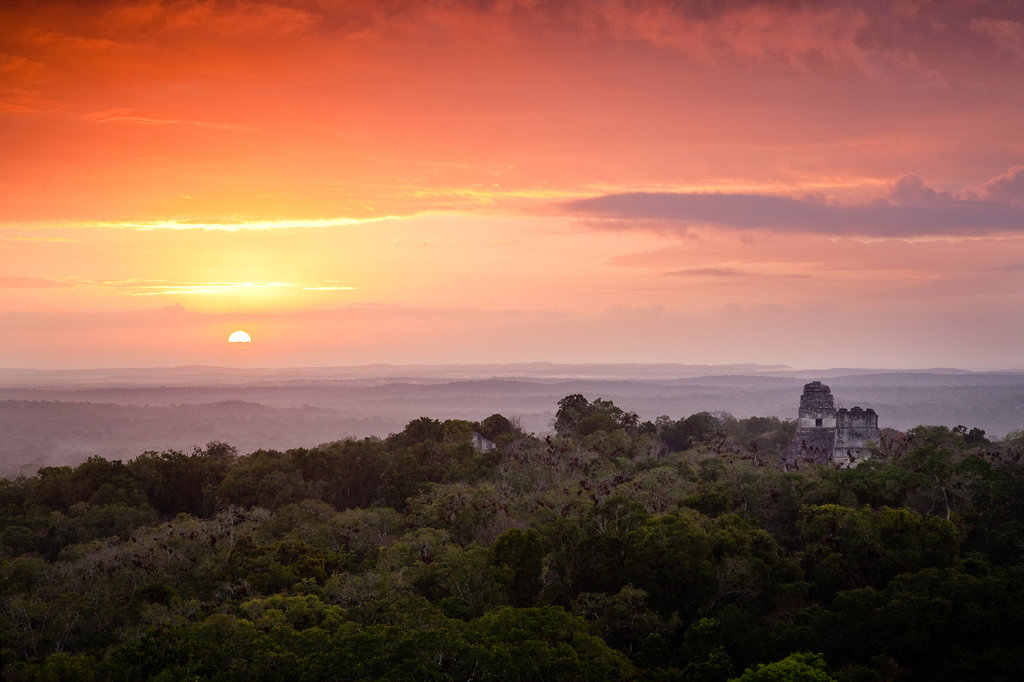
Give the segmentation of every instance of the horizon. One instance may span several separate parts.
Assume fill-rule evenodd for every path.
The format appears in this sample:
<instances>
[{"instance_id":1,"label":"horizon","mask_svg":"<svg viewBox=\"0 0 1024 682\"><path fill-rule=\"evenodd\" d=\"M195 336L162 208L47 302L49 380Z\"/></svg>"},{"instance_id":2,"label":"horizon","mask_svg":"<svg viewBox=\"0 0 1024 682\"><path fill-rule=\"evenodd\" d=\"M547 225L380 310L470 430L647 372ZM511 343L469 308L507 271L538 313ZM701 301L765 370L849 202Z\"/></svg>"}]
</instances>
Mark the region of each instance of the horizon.
<instances>
[{"instance_id":1,"label":"horizon","mask_svg":"<svg viewBox=\"0 0 1024 682\"><path fill-rule=\"evenodd\" d=\"M7 388L35 386L37 381L108 381L110 386L117 386L119 381L141 386L154 386L151 382L194 378L195 385L229 379L259 381L381 380L386 381L420 380L445 381L530 380L573 380L676 381L723 378L825 379L895 375L963 376L976 375L1024 375L1024 369L1004 368L979 370L953 367L830 367L806 368L750 363L712 365L676 363L563 363L538 361L533 362L479 363L422 363L410 364L370 363L358 365L302 366L266 366L190 365L135 367L0 367L0 381L8 381Z\"/></svg>"},{"instance_id":2,"label":"horizon","mask_svg":"<svg viewBox=\"0 0 1024 682\"><path fill-rule=\"evenodd\" d=\"M519 422L528 433L549 433L560 398L576 394L608 400L646 420L681 419L701 412L792 420L797 414L802 387L815 380L831 387L838 407L874 408L881 427L904 431L920 425L979 428L995 440L1020 432L1023 372L828 370L793 371L630 365L512 367L381 367L333 368L281 370L195 367L162 369L0 370L0 420L8 425L8 440L0 450L0 475L28 475L42 467L77 463L95 454L126 460L148 451L182 450L214 441L229 443L244 452L314 446L343 439L388 436L419 418L480 421L496 413Z\"/></svg>"},{"instance_id":3,"label":"horizon","mask_svg":"<svg viewBox=\"0 0 1024 682\"><path fill-rule=\"evenodd\" d=\"M863 0L809 6L759 1L711 6L703 2L419 3L322 3L311 0L31 2L14 0L0 10L0 260L0 367L54 370L212 366L241 368L520 364L524 363L734 365L1020 372L1024 334L1024 5L998 2L875 3ZM252 342L227 342L239 330Z\"/></svg>"},{"instance_id":4,"label":"horizon","mask_svg":"<svg viewBox=\"0 0 1024 682\"><path fill-rule=\"evenodd\" d=\"M631 369L650 371L661 368L668 370L686 370L688 377L724 375L796 375L850 373L926 373L975 374L1024 373L1024 366L1001 366L989 368L958 366L853 366L796 366L747 362L710 364L672 361L654 362L619 361L597 362L566 362L535 360L531 361L466 362L412 362L406 363L379 361L354 364L292 365L243 365L198 363L158 365L109 365L105 366L73 365L45 367L37 366L0 366L0 373L16 373L21 372L47 374L103 372L129 373L136 372L169 372L204 371L231 373L271 373L280 374L310 372L369 372L378 370L383 372L420 371L443 376L444 372L493 371L507 372L515 370L541 372L565 368L614 370L623 376L640 378L627 372Z\"/></svg>"}]
</instances>

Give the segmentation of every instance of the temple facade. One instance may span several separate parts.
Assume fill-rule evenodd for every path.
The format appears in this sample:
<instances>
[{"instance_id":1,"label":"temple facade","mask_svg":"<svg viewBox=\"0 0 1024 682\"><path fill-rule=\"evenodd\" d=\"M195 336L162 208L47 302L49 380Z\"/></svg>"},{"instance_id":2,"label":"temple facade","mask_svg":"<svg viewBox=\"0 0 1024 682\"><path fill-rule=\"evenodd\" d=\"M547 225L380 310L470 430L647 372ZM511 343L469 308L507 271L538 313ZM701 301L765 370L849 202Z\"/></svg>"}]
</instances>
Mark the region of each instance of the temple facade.
<instances>
[{"instance_id":1,"label":"temple facade","mask_svg":"<svg viewBox=\"0 0 1024 682\"><path fill-rule=\"evenodd\" d=\"M818 380L805 385L799 406L797 431L790 453L792 464L814 463L845 467L853 466L870 456L869 444L879 440L878 416L873 409L863 409L859 407L836 409L831 389Z\"/></svg>"}]
</instances>

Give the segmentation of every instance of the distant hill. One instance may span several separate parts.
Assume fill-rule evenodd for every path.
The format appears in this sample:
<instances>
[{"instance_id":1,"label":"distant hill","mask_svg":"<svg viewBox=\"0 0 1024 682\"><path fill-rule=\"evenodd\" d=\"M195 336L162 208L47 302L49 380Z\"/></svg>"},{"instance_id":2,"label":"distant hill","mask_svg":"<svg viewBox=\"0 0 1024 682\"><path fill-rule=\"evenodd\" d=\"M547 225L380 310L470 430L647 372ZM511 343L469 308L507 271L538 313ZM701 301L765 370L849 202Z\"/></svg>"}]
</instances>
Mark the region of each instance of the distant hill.
<instances>
[{"instance_id":1,"label":"distant hill","mask_svg":"<svg viewBox=\"0 0 1024 682\"><path fill-rule=\"evenodd\" d=\"M997 438L1024 426L1024 372L832 370L794 370L753 365L717 366L675 365L565 365L532 363L507 365L390 366L278 369L239 369L208 367L57 371L0 369L0 476L34 473L39 466L79 463L91 455L129 459L147 450L184 449L221 439L242 451L310 446L347 437L382 436L401 430L407 422L419 416L480 420L496 412L518 420L527 432L548 432L559 399L573 393L609 399L649 420L664 414L675 419L701 411L728 412L738 417L761 416L795 418L803 383L817 378L830 385L839 407L872 407L878 412L880 426L904 430L920 424L978 427Z\"/></svg>"}]
</instances>

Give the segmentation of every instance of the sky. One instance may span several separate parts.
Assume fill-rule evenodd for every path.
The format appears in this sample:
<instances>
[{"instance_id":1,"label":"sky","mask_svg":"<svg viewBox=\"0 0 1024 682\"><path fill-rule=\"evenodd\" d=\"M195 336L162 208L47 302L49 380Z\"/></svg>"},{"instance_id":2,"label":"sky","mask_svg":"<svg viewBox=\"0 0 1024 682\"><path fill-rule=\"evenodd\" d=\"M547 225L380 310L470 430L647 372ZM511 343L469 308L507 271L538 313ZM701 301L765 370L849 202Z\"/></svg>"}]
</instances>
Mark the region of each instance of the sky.
<instances>
[{"instance_id":1,"label":"sky","mask_svg":"<svg viewBox=\"0 0 1024 682\"><path fill-rule=\"evenodd\" d=\"M0 367L66 368L213 365L268 367L427 363L578 362L762 363L802 367L1024 369L1024 4L1007 0L868 0L841 2L710 0L139 0L80 2L6 0L0 7ZM252 336L251 344L226 343L239 328Z\"/></svg>"}]
</instances>

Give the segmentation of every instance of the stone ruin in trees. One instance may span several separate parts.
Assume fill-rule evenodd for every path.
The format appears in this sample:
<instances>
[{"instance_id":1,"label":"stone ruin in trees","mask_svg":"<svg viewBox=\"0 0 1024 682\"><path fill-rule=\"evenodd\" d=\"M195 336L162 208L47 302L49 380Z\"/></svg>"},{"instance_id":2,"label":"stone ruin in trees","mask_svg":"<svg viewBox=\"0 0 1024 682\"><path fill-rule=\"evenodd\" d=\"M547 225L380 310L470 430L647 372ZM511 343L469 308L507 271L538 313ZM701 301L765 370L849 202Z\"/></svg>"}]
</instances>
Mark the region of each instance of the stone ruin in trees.
<instances>
[{"instance_id":1,"label":"stone ruin in trees","mask_svg":"<svg viewBox=\"0 0 1024 682\"><path fill-rule=\"evenodd\" d=\"M836 409L830 387L814 380L804 386L799 408L797 432L789 453L790 462L797 466L807 463L815 463L843 467L853 466L870 457L869 444L879 442L878 417L874 410L857 407Z\"/></svg>"}]
</instances>

